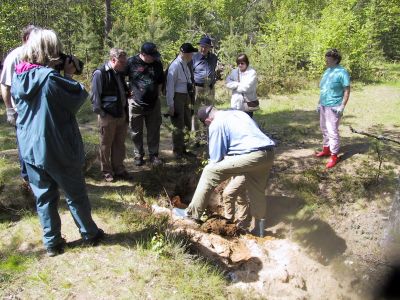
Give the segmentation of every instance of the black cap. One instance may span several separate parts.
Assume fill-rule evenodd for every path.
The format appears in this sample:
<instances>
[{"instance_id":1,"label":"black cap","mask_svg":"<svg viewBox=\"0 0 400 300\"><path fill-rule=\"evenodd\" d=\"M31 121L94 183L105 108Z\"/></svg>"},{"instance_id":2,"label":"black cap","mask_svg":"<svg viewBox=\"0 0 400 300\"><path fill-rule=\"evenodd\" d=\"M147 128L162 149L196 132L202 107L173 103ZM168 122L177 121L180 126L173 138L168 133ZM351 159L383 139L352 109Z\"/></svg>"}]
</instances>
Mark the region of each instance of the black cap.
<instances>
[{"instance_id":1,"label":"black cap","mask_svg":"<svg viewBox=\"0 0 400 300\"><path fill-rule=\"evenodd\" d=\"M198 52L198 49L193 47L193 45L189 43L185 43L181 45L180 50L183 53L189 53Z\"/></svg>"},{"instance_id":2,"label":"black cap","mask_svg":"<svg viewBox=\"0 0 400 300\"><path fill-rule=\"evenodd\" d=\"M210 106L204 106L200 107L197 113L197 117L203 124L205 121L208 117L211 111L214 106L212 105L208 105Z\"/></svg>"},{"instance_id":3,"label":"black cap","mask_svg":"<svg viewBox=\"0 0 400 300\"><path fill-rule=\"evenodd\" d=\"M207 36L205 36L201 38L199 43L197 43L201 46L207 46L211 48L212 46L213 48L212 43L211 39Z\"/></svg>"},{"instance_id":4,"label":"black cap","mask_svg":"<svg viewBox=\"0 0 400 300\"><path fill-rule=\"evenodd\" d=\"M156 59L160 58L160 54L157 49L157 47L154 43L148 42L147 42L143 44L141 48L141 53L143 53L147 55L149 55Z\"/></svg>"}]
</instances>

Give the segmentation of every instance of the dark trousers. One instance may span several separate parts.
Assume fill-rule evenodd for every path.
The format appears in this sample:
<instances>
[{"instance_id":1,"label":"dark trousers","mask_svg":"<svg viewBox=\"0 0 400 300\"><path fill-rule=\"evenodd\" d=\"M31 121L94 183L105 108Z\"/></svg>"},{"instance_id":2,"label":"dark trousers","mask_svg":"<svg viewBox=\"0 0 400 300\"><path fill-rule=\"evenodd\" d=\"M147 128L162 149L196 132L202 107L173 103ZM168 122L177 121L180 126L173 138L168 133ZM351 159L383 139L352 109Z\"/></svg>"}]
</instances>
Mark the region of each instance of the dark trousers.
<instances>
[{"instance_id":1,"label":"dark trousers","mask_svg":"<svg viewBox=\"0 0 400 300\"><path fill-rule=\"evenodd\" d=\"M184 93L175 93L174 98L174 115L171 119L173 127L172 137L173 139L173 152L179 155L184 153L186 149L184 139L184 130L185 128L190 131L191 127L191 117L190 102L190 98L188 94Z\"/></svg>"},{"instance_id":2,"label":"dark trousers","mask_svg":"<svg viewBox=\"0 0 400 300\"><path fill-rule=\"evenodd\" d=\"M135 157L143 157L145 153L143 143L144 128L144 124L146 125L147 137L147 144L149 156L158 156L160 139L160 127L162 122L161 113L161 107L159 99L158 99L155 106L152 110L148 111L144 111L142 107L138 106L133 100L129 100L129 115L130 135L134 145L134 151Z\"/></svg>"}]
</instances>

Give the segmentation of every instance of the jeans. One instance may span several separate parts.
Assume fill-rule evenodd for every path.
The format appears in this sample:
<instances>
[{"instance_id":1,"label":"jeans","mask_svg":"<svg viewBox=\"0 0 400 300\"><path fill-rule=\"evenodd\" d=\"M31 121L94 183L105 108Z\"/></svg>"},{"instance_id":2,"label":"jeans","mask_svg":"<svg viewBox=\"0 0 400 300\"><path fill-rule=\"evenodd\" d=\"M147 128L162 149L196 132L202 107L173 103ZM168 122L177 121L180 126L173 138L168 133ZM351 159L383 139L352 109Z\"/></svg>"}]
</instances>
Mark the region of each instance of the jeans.
<instances>
[{"instance_id":1,"label":"jeans","mask_svg":"<svg viewBox=\"0 0 400 300\"><path fill-rule=\"evenodd\" d=\"M98 228L91 216L91 206L87 194L84 177L81 168L64 168L61 170L45 170L30 164L26 164L28 174L31 188L36 200L37 211L43 231L43 242L46 248L55 246L61 242L61 220L58 211L58 201L60 197L59 187L64 190L67 204L75 223L76 224L83 239L93 238L98 232Z\"/></svg>"}]
</instances>

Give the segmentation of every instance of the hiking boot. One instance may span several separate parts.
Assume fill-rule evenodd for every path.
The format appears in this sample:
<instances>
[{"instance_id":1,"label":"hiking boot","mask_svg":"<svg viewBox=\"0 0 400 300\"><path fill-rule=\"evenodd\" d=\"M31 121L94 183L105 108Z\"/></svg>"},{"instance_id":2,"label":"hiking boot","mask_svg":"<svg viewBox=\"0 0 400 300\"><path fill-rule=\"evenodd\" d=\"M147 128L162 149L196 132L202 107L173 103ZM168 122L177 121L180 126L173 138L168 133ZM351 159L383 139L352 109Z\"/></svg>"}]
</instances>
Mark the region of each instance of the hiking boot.
<instances>
[{"instance_id":1,"label":"hiking boot","mask_svg":"<svg viewBox=\"0 0 400 300\"><path fill-rule=\"evenodd\" d=\"M49 257L53 257L61 254L64 253L64 249L66 245L66 240L62 238L60 242L56 245L55 246L47 247L46 252L47 250L47 254Z\"/></svg>"},{"instance_id":2,"label":"hiking boot","mask_svg":"<svg viewBox=\"0 0 400 300\"><path fill-rule=\"evenodd\" d=\"M339 159L339 158L336 154L332 154L330 157L330 158L327 164L326 163L326 168L332 168L338 163Z\"/></svg>"},{"instance_id":3,"label":"hiking boot","mask_svg":"<svg viewBox=\"0 0 400 300\"><path fill-rule=\"evenodd\" d=\"M154 166L158 166L163 164L162 160L157 156L151 156L149 162L150 160L150 163Z\"/></svg>"},{"instance_id":4,"label":"hiking boot","mask_svg":"<svg viewBox=\"0 0 400 300\"><path fill-rule=\"evenodd\" d=\"M103 230L99 228L97 233L94 237L86 239L83 239L83 244L89 246L97 246L106 236Z\"/></svg>"},{"instance_id":5,"label":"hiking boot","mask_svg":"<svg viewBox=\"0 0 400 300\"><path fill-rule=\"evenodd\" d=\"M319 157L330 156L331 154L329 146L323 146L323 150L317 153L316 152L316 157Z\"/></svg>"},{"instance_id":6,"label":"hiking boot","mask_svg":"<svg viewBox=\"0 0 400 300\"><path fill-rule=\"evenodd\" d=\"M124 172L115 175L115 178L119 180L126 180L128 181L133 179L133 176L126 171L122 171Z\"/></svg>"},{"instance_id":7,"label":"hiking boot","mask_svg":"<svg viewBox=\"0 0 400 300\"><path fill-rule=\"evenodd\" d=\"M138 156L134 158L134 162L135 166L142 166L144 164L144 160L142 156Z\"/></svg>"},{"instance_id":8,"label":"hiking boot","mask_svg":"<svg viewBox=\"0 0 400 300\"><path fill-rule=\"evenodd\" d=\"M113 182L114 180L114 178L112 174L110 173L105 173L104 172L103 177L106 182Z\"/></svg>"}]
</instances>

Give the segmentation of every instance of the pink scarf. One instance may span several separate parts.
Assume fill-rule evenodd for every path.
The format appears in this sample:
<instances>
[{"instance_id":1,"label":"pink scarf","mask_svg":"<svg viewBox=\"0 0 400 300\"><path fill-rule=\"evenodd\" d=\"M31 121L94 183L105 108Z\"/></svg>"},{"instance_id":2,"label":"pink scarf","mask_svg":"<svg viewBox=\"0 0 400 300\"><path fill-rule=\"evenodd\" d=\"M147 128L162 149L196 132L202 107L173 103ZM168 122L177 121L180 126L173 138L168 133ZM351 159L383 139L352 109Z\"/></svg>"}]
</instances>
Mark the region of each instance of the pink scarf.
<instances>
[{"instance_id":1,"label":"pink scarf","mask_svg":"<svg viewBox=\"0 0 400 300\"><path fill-rule=\"evenodd\" d=\"M34 64L27 62L22 62L18 64L17 64L15 68L15 70L16 74L20 74L24 72L28 71L34 68L41 67L40 65Z\"/></svg>"}]
</instances>

